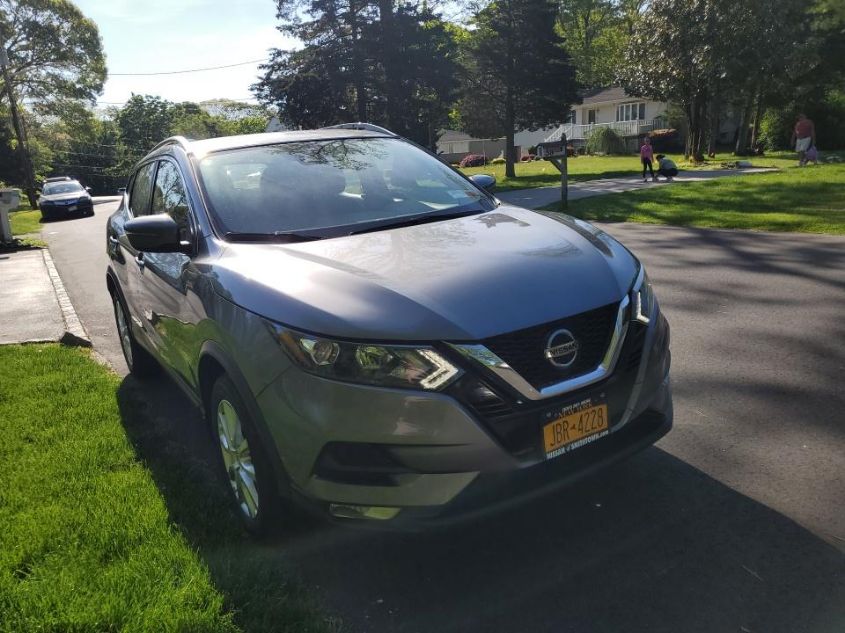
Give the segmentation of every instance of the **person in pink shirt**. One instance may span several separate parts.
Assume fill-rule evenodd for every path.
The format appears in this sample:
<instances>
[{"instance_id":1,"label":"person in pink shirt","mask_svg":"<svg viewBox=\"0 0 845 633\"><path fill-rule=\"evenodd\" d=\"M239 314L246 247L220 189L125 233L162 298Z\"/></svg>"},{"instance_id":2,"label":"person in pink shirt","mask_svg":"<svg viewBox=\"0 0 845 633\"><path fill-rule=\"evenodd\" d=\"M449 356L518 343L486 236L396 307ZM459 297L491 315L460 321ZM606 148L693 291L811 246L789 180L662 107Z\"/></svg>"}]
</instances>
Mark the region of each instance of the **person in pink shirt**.
<instances>
[{"instance_id":1,"label":"person in pink shirt","mask_svg":"<svg viewBox=\"0 0 845 633\"><path fill-rule=\"evenodd\" d=\"M652 180L656 181L657 179L654 173L653 166L653 150L650 137L646 137L643 144L640 149L640 156L643 168L642 172L643 182L647 182L646 169L650 172Z\"/></svg>"}]
</instances>

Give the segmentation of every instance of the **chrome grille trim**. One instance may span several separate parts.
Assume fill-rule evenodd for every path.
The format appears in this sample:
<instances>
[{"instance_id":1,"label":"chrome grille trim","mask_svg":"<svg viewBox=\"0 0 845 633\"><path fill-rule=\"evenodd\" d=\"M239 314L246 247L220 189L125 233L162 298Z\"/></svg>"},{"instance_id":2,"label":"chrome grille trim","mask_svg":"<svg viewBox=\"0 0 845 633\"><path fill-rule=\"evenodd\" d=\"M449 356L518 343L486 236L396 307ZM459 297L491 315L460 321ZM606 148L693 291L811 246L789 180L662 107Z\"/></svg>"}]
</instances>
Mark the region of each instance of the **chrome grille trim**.
<instances>
[{"instance_id":1,"label":"chrome grille trim","mask_svg":"<svg viewBox=\"0 0 845 633\"><path fill-rule=\"evenodd\" d=\"M535 388L502 359L485 346L480 344L449 344L457 351L467 358L483 366L508 384L528 400L540 400L561 395L584 387L602 380L614 370L628 330L628 321L625 314L631 299L627 294L620 302L611 340L600 364L591 371L539 389Z\"/></svg>"}]
</instances>

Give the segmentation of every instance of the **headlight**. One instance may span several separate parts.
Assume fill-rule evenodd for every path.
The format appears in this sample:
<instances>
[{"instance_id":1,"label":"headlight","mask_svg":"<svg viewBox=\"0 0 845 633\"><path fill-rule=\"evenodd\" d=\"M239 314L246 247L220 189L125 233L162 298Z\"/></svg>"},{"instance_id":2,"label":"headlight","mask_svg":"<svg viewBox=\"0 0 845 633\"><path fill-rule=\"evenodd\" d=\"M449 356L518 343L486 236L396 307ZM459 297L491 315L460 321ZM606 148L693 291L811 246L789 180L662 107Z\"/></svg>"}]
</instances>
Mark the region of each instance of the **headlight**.
<instances>
[{"instance_id":1,"label":"headlight","mask_svg":"<svg viewBox=\"0 0 845 633\"><path fill-rule=\"evenodd\" d=\"M652 285L642 264L633 288L633 300L634 316L636 320L644 324L649 324L655 300Z\"/></svg>"},{"instance_id":2,"label":"headlight","mask_svg":"<svg viewBox=\"0 0 845 633\"><path fill-rule=\"evenodd\" d=\"M293 361L305 371L323 377L348 382L381 386L420 389L434 391L444 388L460 375L461 371L432 348L344 342L296 332L277 325L272 325L274 335Z\"/></svg>"}]
</instances>

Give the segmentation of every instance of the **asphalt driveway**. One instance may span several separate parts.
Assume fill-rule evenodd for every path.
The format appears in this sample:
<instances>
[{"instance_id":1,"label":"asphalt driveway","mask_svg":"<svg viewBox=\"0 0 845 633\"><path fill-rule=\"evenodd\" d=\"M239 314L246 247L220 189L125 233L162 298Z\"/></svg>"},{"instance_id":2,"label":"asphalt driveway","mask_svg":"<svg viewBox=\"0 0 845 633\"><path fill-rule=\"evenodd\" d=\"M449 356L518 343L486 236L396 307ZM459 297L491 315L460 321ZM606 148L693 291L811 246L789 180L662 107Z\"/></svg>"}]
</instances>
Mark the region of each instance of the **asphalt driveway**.
<instances>
[{"instance_id":1,"label":"asphalt driveway","mask_svg":"<svg viewBox=\"0 0 845 633\"><path fill-rule=\"evenodd\" d=\"M672 327L675 429L651 449L568 490L492 518L455 529L420 535L396 535L326 527L302 531L275 545L257 547L263 556L293 566L349 631L619 632L628 631L842 632L845 625L845 321L845 238L824 236L752 233L619 224L605 226L644 260ZM115 204L97 204L95 217L47 224L43 230L60 273L94 345L120 372L125 373L105 285L105 220ZM208 449L197 417L171 384L163 379L138 386L154 418L168 421L185 450L201 454Z\"/></svg>"}]
</instances>

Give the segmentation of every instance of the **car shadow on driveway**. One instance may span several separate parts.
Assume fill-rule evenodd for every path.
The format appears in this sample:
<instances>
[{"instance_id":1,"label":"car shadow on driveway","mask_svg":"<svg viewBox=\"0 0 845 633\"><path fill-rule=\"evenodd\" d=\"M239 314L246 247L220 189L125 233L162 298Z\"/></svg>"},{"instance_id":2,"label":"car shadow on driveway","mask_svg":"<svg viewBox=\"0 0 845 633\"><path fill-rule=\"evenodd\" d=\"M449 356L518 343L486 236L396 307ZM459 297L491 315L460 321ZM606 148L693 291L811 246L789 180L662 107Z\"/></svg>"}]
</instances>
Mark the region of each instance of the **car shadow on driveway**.
<instances>
[{"instance_id":1,"label":"car shadow on driveway","mask_svg":"<svg viewBox=\"0 0 845 633\"><path fill-rule=\"evenodd\" d=\"M119 388L118 399L129 438L155 478L175 522L208 563L213 579L233 608L258 613L274 599L274 584L288 583L292 568L306 588L299 596L316 595L327 611L343 623L342 631L459 632L603 632L636 631L684 633L722 631L839 633L845 626L845 555L781 514L738 493L657 447L547 497L462 526L423 533L402 534L308 523L270 543L247 542L226 503L225 489L212 467L212 445L195 410L167 378L140 383L129 376ZM242 626L249 631L254 618L242 617Z\"/></svg>"}]
</instances>

